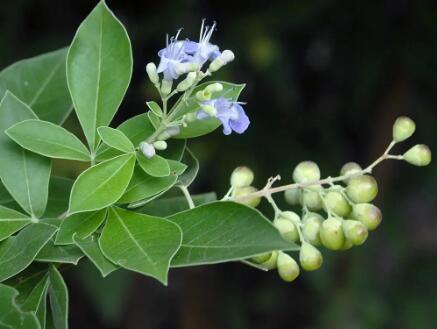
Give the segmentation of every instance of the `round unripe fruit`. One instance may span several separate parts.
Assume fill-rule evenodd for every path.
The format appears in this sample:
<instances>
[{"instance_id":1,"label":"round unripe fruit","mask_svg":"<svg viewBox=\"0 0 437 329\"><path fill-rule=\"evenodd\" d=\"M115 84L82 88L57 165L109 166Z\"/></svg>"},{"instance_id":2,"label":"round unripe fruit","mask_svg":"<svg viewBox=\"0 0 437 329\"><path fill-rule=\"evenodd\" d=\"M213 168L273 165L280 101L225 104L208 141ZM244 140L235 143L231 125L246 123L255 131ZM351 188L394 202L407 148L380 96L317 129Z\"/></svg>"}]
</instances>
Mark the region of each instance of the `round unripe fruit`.
<instances>
[{"instance_id":1,"label":"round unripe fruit","mask_svg":"<svg viewBox=\"0 0 437 329\"><path fill-rule=\"evenodd\" d=\"M254 193L258 191L255 187L251 186L249 186L245 187L235 188L233 192L233 197L237 198L241 197ZM241 200L238 201L239 203L244 204L251 207L257 207L261 201L261 197L251 197L253 198L248 198Z\"/></svg>"},{"instance_id":2,"label":"round unripe fruit","mask_svg":"<svg viewBox=\"0 0 437 329\"><path fill-rule=\"evenodd\" d=\"M306 241L315 246L319 246L321 245L320 234L320 229L323 221L323 217L316 213L309 213L304 217L303 221L302 234Z\"/></svg>"},{"instance_id":3,"label":"round unripe fruit","mask_svg":"<svg viewBox=\"0 0 437 329\"><path fill-rule=\"evenodd\" d=\"M289 220L296 224L299 223L300 223L300 216L296 213L292 211L283 211L279 214L278 218L285 219Z\"/></svg>"},{"instance_id":4,"label":"round unripe fruit","mask_svg":"<svg viewBox=\"0 0 437 329\"><path fill-rule=\"evenodd\" d=\"M362 169L360 165L354 162L349 162L345 164L344 164L340 171L340 175L342 176L347 175L351 175L359 173ZM349 178L344 181L347 183L349 182L350 178Z\"/></svg>"},{"instance_id":5,"label":"round unripe fruit","mask_svg":"<svg viewBox=\"0 0 437 329\"><path fill-rule=\"evenodd\" d=\"M277 251L273 251L270 255L270 257L265 261L260 264L263 267L268 270L270 270L276 268L277 265L278 253Z\"/></svg>"},{"instance_id":6,"label":"round unripe fruit","mask_svg":"<svg viewBox=\"0 0 437 329\"><path fill-rule=\"evenodd\" d=\"M321 175L320 170L318 166L315 162L309 161L303 161L297 165L293 172L293 178L295 182L300 183L313 182L319 180Z\"/></svg>"},{"instance_id":7,"label":"round unripe fruit","mask_svg":"<svg viewBox=\"0 0 437 329\"><path fill-rule=\"evenodd\" d=\"M400 116L395 122L393 128L393 140L396 142L400 142L405 140L412 136L415 130L415 124L413 120L408 117L404 116Z\"/></svg>"},{"instance_id":8,"label":"round unripe fruit","mask_svg":"<svg viewBox=\"0 0 437 329\"><path fill-rule=\"evenodd\" d=\"M348 250L352 248L353 246L353 245L350 241L346 239L344 244L342 248L340 249L344 251L344 250Z\"/></svg>"},{"instance_id":9,"label":"round unripe fruit","mask_svg":"<svg viewBox=\"0 0 437 329\"><path fill-rule=\"evenodd\" d=\"M295 188L291 188L293 189L286 190L284 193L284 197L286 202L290 205L297 205L300 203L301 197L301 193L302 193L301 189Z\"/></svg>"},{"instance_id":10,"label":"round unripe fruit","mask_svg":"<svg viewBox=\"0 0 437 329\"><path fill-rule=\"evenodd\" d=\"M299 275L300 271L299 267L297 263L292 257L285 253L281 252L279 252L277 259L277 267L278 273L282 280L286 281L287 282L291 282L295 280Z\"/></svg>"},{"instance_id":11,"label":"round unripe fruit","mask_svg":"<svg viewBox=\"0 0 437 329\"><path fill-rule=\"evenodd\" d=\"M326 194L325 199L326 205L332 212L341 217L345 217L346 216L350 213L352 208L346 199L340 192L336 191L330 191Z\"/></svg>"},{"instance_id":12,"label":"round unripe fruit","mask_svg":"<svg viewBox=\"0 0 437 329\"><path fill-rule=\"evenodd\" d=\"M320 268L323 262L323 259L322 255L319 250L310 244L306 242L303 242L300 249L299 258L300 264L303 269L307 271L312 271L316 270Z\"/></svg>"},{"instance_id":13,"label":"round unripe fruit","mask_svg":"<svg viewBox=\"0 0 437 329\"><path fill-rule=\"evenodd\" d=\"M320 236L322 243L327 249L334 250L340 250L343 246L345 242L345 238L342 226L342 220L332 217L330 217L323 222L321 228L320 232Z\"/></svg>"},{"instance_id":14,"label":"round unripe fruit","mask_svg":"<svg viewBox=\"0 0 437 329\"><path fill-rule=\"evenodd\" d=\"M376 180L372 176L366 175L361 176L357 177L351 179L346 189L347 196L354 202L359 203L366 203L372 201L376 196L378 192L378 186Z\"/></svg>"},{"instance_id":15,"label":"round unripe fruit","mask_svg":"<svg viewBox=\"0 0 437 329\"><path fill-rule=\"evenodd\" d=\"M257 255L251 258L251 261L255 263L260 264L265 262L271 258L272 253L262 253L264 254Z\"/></svg>"},{"instance_id":16,"label":"round unripe fruit","mask_svg":"<svg viewBox=\"0 0 437 329\"><path fill-rule=\"evenodd\" d=\"M403 158L404 160L413 165L418 166L427 166L431 161L432 156L429 147L426 145L420 144L414 146L404 153Z\"/></svg>"},{"instance_id":17,"label":"round unripe fruit","mask_svg":"<svg viewBox=\"0 0 437 329\"><path fill-rule=\"evenodd\" d=\"M365 242L368 236L368 231L366 227L361 222L354 220L345 220L343 223L343 229L346 239L356 246L361 245Z\"/></svg>"},{"instance_id":18,"label":"round unripe fruit","mask_svg":"<svg viewBox=\"0 0 437 329\"><path fill-rule=\"evenodd\" d=\"M298 241L299 237L299 234L297 229L294 223L291 221L287 219L281 218L279 218L274 221L274 225L278 230L283 238L288 241L290 242L294 242Z\"/></svg>"},{"instance_id":19,"label":"round unripe fruit","mask_svg":"<svg viewBox=\"0 0 437 329\"><path fill-rule=\"evenodd\" d=\"M314 211L322 209L323 205L322 200L320 196L318 191L313 189L305 188L302 193L301 203L309 209Z\"/></svg>"},{"instance_id":20,"label":"round unripe fruit","mask_svg":"<svg viewBox=\"0 0 437 329\"><path fill-rule=\"evenodd\" d=\"M361 222L369 230L373 230L377 228L380 224L382 219L382 215L381 210L377 207L369 203L361 203L353 206L352 217L357 220Z\"/></svg>"},{"instance_id":21,"label":"round unripe fruit","mask_svg":"<svg viewBox=\"0 0 437 329\"><path fill-rule=\"evenodd\" d=\"M232 172L230 182L231 186L235 188L244 187L250 186L252 183L254 179L254 175L253 171L249 168L245 166L242 166L238 167Z\"/></svg>"}]
</instances>

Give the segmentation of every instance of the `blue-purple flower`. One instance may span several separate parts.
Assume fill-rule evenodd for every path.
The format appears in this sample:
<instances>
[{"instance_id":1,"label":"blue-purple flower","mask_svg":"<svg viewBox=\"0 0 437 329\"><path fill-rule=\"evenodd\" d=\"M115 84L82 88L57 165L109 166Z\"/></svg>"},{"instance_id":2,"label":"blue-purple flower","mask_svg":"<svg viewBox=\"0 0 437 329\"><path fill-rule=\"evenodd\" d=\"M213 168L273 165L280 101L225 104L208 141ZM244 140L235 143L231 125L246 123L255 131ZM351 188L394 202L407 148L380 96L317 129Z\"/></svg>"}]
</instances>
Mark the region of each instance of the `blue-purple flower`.
<instances>
[{"instance_id":1,"label":"blue-purple flower","mask_svg":"<svg viewBox=\"0 0 437 329\"><path fill-rule=\"evenodd\" d=\"M248 127L250 123L249 119L240 103L231 101L223 97L219 98L202 102L201 103L202 110L197 113L197 118L202 120L211 117L217 117L221 121L223 128L223 133L228 136L233 131L239 134L244 133Z\"/></svg>"},{"instance_id":2,"label":"blue-purple flower","mask_svg":"<svg viewBox=\"0 0 437 329\"><path fill-rule=\"evenodd\" d=\"M193 55L193 61L201 66L209 60L211 61L218 57L221 54L218 46L211 43L209 43L216 26L215 21L212 26L204 26L205 20L202 20L199 42L190 41L186 41L185 48L187 54Z\"/></svg>"}]
</instances>

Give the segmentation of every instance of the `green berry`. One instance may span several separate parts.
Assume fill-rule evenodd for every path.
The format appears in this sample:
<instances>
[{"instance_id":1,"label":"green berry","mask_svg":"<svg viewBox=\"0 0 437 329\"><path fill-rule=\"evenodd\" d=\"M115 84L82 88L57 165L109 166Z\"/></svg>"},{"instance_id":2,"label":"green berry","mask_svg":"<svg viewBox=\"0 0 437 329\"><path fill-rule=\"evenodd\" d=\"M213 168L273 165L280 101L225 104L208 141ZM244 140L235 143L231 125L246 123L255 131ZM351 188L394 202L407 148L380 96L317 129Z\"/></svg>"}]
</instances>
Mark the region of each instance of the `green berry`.
<instances>
[{"instance_id":1,"label":"green berry","mask_svg":"<svg viewBox=\"0 0 437 329\"><path fill-rule=\"evenodd\" d=\"M242 187L246 187L251 185L254 179L254 175L253 171L249 168L245 166L242 166L238 167L232 172L230 182L232 187L237 188Z\"/></svg>"},{"instance_id":2,"label":"green berry","mask_svg":"<svg viewBox=\"0 0 437 329\"><path fill-rule=\"evenodd\" d=\"M299 237L299 234L295 224L291 221L287 219L281 218L279 218L274 221L274 225L278 230L283 238L288 241L290 242L294 242L298 241Z\"/></svg>"},{"instance_id":3,"label":"green berry","mask_svg":"<svg viewBox=\"0 0 437 329\"><path fill-rule=\"evenodd\" d=\"M354 202L359 203L366 203L372 201L376 196L378 192L378 186L376 180L372 176L366 175L361 176L357 177L351 179L346 189L347 196Z\"/></svg>"},{"instance_id":4,"label":"green berry","mask_svg":"<svg viewBox=\"0 0 437 329\"><path fill-rule=\"evenodd\" d=\"M283 211L279 214L278 218L282 219L286 219L296 224L299 224L300 222L300 216L296 213L292 211Z\"/></svg>"},{"instance_id":5,"label":"green berry","mask_svg":"<svg viewBox=\"0 0 437 329\"><path fill-rule=\"evenodd\" d=\"M409 163L416 166L427 166L431 161L432 156L429 148L427 145L419 144L420 145L416 145L411 148L403 155L403 159Z\"/></svg>"},{"instance_id":6,"label":"green berry","mask_svg":"<svg viewBox=\"0 0 437 329\"><path fill-rule=\"evenodd\" d=\"M299 267L297 263L292 257L287 254L283 252L279 252L277 259L277 267L278 273L282 280L286 281L287 282L291 282L295 280L299 275L300 271Z\"/></svg>"},{"instance_id":7,"label":"green berry","mask_svg":"<svg viewBox=\"0 0 437 329\"><path fill-rule=\"evenodd\" d=\"M319 180L321 175L320 170L318 166L315 162L309 161L306 161L299 163L296 167L293 172L293 178L295 182L300 183L313 182Z\"/></svg>"},{"instance_id":8,"label":"green berry","mask_svg":"<svg viewBox=\"0 0 437 329\"><path fill-rule=\"evenodd\" d=\"M304 217L303 222L302 233L305 240L315 246L319 246L321 245L320 234L320 229L323 221L323 217L320 215L316 213L309 213Z\"/></svg>"},{"instance_id":9,"label":"green berry","mask_svg":"<svg viewBox=\"0 0 437 329\"><path fill-rule=\"evenodd\" d=\"M268 259L260 264L263 267L268 270L270 270L276 268L277 264L278 256L278 251L273 251Z\"/></svg>"},{"instance_id":10,"label":"green berry","mask_svg":"<svg viewBox=\"0 0 437 329\"><path fill-rule=\"evenodd\" d=\"M312 271L316 270L320 268L323 262L323 258L322 255L319 250L312 245L306 242L303 242L300 249L299 258L300 264L303 269L307 271Z\"/></svg>"},{"instance_id":11,"label":"green berry","mask_svg":"<svg viewBox=\"0 0 437 329\"><path fill-rule=\"evenodd\" d=\"M332 190L327 193L324 198L325 198L326 205L332 212L341 217L344 217L348 215L351 211L351 207L349 203L346 199L340 192Z\"/></svg>"},{"instance_id":12,"label":"green berry","mask_svg":"<svg viewBox=\"0 0 437 329\"><path fill-rule=\"evenodd\" d=\"M265 253L258 255L255 256L251 258L251 261L255 263L260 264L265 262L271 258L272 254L271 252L269 253Z\"/></svg>"},{"instance_id":13,"label":"green berry","mask_svg":"<svg viewBox=\"0 0 437 329\"><path fill-rule=\"evenodd\" d=\"M308 209L316 211L322 209L323 205L322 199L317 191L310 189L304 189L302 193L301 201L302 205L306 206Z\"/></svg>"},{"instance_id":14,"label":"green berry","mask_svg":"<svg viewBox=\"0 0 437 329\"><path fill-rule=\"evenodd\" d=\"M157 150L166 150L167 148L167 142L165 141L161 141L162 140L158 141L155 141L153 144L154 148Z\"/></svg>"},{"instance_id":15,"label":"green berry","mask_svg":"<svg viewBox=\"0 0 437 329\"><path fill-rule=\"evenodd\" d=\"M339 218L330 217L323 222L321 228L320 232L320 236L322 243L327 249L336 250L340 250L343 246L345 242L345 238L344 233L342 227L342 222Z\"/></svg>"},{"instance_id":16,"label":"green berry","mask_svg":"<svg viewBox=\"0 0 437 329\"><path fill-rule=\"evenodd\" d=\"M255 187L251 186L249 186L245 187L235 188L232 195L237 198L237 197L241 197L254 193L258 191ZM258 206L261 201L261 197L251 197L253 198L244 199L238 202L254 208Z\"/></svg>"},{"instance_id":17,"label":"green berry","mask_svg":"<svg viewBox=\"0 0 437 329\"><path fill-rule=\"evenodd\" d=\"M347 175L351 175L359 173L362 169L360 165L354 162L349 162L345 164L344 164L342 168L341 167L340 175L342 176ZM349 182L350 178L349 178L344 181L347 183Z\"/></svg>"},{"instance_id":18,"label":"green berry","mask_svg":"<svg viewBox=\"0 0 437 329\"><path fill-rule=\"evenodd\" d=\"M284 193L285 200L288 204L293 205L297 205L300 203L302 191L298 188L291 188L293 189L286 190Z\"/></svg>"},{"instance_id":19,"label":"green berry","mask_svg":"<svg viewBox=\"0 0 437 329\"><path fill-rule=\"evenodd\" d=\"M415 130L415 124L413 120L408 117L404 116L400 116L395 122L393 128L393 140L396 142L401 142L407 139L412 136Z\"/></svg>"},{"instance_id":20,"label":"green berry","mask_svg":"<svg viewBox=\"0 0 437 329\"><path fill-rule=\"evenodd\" d=\"M353 205L352 218L357 220L364 224L368 230L373 230L377 228L380 224L382 219L382 214L379 208L369 203L362 203Z\"/></svg>"},{"instance_id":21,"label":"green berry","mask_svg":"<svg viewBox=\"0 0 437 329\"><path fill-rule=\"evenodd\" d=\"M342 248L339 250L348 250L352 248L353 246L353 245L350 241L346 239L344 244Z\"/></svg>"},{"instance_id":22,"label":"green berry","mask_svg":"<svg viewBox=\"0 0 437 329\"><path fill-rule=\"evenodd\" d=\"M368 231L366 227L360 221L352 220L345 220L343 223L343 229L346 239L349 241L354 245L362 245L366 240L368 236Z\"/></svg>"}]
</instances>

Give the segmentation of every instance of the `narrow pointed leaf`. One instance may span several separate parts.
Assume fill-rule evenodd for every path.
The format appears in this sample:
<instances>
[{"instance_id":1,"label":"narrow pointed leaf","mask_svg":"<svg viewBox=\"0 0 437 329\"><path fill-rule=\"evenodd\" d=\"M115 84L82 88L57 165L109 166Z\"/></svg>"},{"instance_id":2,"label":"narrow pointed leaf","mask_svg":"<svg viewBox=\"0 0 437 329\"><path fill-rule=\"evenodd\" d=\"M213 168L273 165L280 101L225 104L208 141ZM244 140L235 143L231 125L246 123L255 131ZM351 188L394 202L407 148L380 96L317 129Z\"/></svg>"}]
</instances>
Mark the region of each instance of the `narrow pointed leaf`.
<instances>
[{"instance_id":1,"label":"narrow pointed leaf","mask_svg":"<svg viewBox=\"0 0 437 329\"><path fill-rule=\"evenodd\" d=\"M23 311L27 311L38 312L38 310L43 311L40 304L45 304L45 300L49 284L48 275L47 273L42 273L23 279L19 284L15 286L19 293L17 301Z\"/></svg>"},{"instance_id":2,"label":"narrow pointed leaf","mask_svg":"<svg viewBox=\"0 0 437 329\"><path fill-rule=\"evenodd\" d=\"M121 131L113 128L107 127L99 127L98 130L99 135L103 142L109 146L123 152L131 152L135 151L135 147L126 135Z\"/></svg>"},{"instance_id":3,"label":"narrow pointed leaf","mask_svg":"<svg viewBox=\"0 0 437 329\"><path fill-rule=\"evenodd\" d=\"M0 176L3 183L8 191L22 208L28 213L37 217L42 216L46 207L48 195L48 189L51 166L50 160L46 158L23 149L10 139L4 132L7 129L16 123L29 119L37 118L30 108L9 92L6 93L0 104L0 147L1 151L0 162Z\"/></svg>"},{"instance_id":4,"label":"narrow pointed leaf","mask_svg":"<svg viewBox=\"0 0 437 329\"><path fill-rule=\"evenodd\" d=\"M154 155L153 157L149 158L145 157L141 152L137 152L137 162L146 173L152 176L157 177L165 177L170 175L170 168L169 164L166 159L158 155Z\"/></svg>"},{"instance_id":5,"label":"narrow pointed leaf","mask_svg":"<svg viewBox=\"0 0 437 329\"><path fill-rule=\"evenodd\" d=\"M184 211L168 218L180 226L183 232L183 241L180 249L172 262L172 266L188 266L204 264L210 264L244 259L258 254L275 250L294 250L297 246L282 239L277 229L257 210L232 202L216 202L203 205L193 209Z\"/></svg>"},{"instance_id":6,"label":"narrow pointed leaf","mask_svg":"<svg viewBox=\"0 0 437 329\"><path fill-rule=\"evenodd\" d=\"M161 117L162 117L163 113L161 108L156 102L152 101L146 103L148 107L156 116Z\"/></svg>"},{"instance_id":7,"label":"narrow pointed leaf","mask_svg":"<svg viewBox=\"0 0 437 329\"><path fill-rule=\"evenodd\" d=\"M70 199L69 210L69 214L98 210L105 208L115 203L124 193L129 183L132 176L135 164L135 155L126 154L101 163L83 172L77 179L73 186Z\"/></svg>"},{"instance_id":8,"label":"narrow pointed leaf","mask_svg":"<svg viewBox=\"0 0 437 329\"><path fill-rule=\"evenodd\" d=\"M29 217L18 212L14 210L1 206L0 207L0 241L4 240L24 227L28 225L32 221Z\"/></svg>"},{"instance_id":9,"label":"narrow pointed leaf","mask_svg":"<svg viewBox=\"0 0 437 329\"><path fill-rule=\"evenodd\" d=\"M68 313L69 301L68 290L66 285L61 275L55 266L51 266L49 270L49 277L50 283L49 290L49 294L53 325L55 329L68 329Z\"/></svg>"},{"instance_id":10,"label":"narrow pointed leaf","mask_svg":"<svg viewBox=\"0 0 437 329\"><path fill-rule=\"evenodd\" d=\"M111 208L108 215L108 221L103 231L99 242L102 252L110 261L123 267L155 278L165 284L167 283L167 277L170 261L180 246L181 238L181 233L178 226L162 218L149 216L140 214L117 208Z\"/></svg>"},{"instance_id":11,"label":"narrow pointed leaf","mask_svg":"<svg viewBox=\"0 0 437 329\"><path fill-rule=\"evenodd\" d=\"M129 38L124 27L102 0L80 25L69 49L67 57L67 80L74 107L89 144L93 149L97 144L97 127L106 126L110 123L122 100L129 84L132 73L132 52Z\"/></svg>"},{"instance_id":12,"label":"narrow pointed leaf","mask_svg":"<svg viewBox=\"0 0 437 329\"><path fill-rule=\"evenodd\" d=\"M66 60L67 48L55 51L31 58L19 61L6 68L0 72L0 99L9 90L33 109L40 119L59 124L63 123L70 113L72 109L71 97L68 90L66 78Z\"/></svg>"},{"instance_id":13,"label":"narrow pointed leaf","mask_svg":"<svg viewBox=\"0 0 437 329\"><path fill-rule=\"evenodd\" d=\"M83 161L90 161L90 155L88 150L76 136L62 127L46 121L32 119L24 121L18 123L6 130L6 134L17 143L24 148L30 151L47 157Z\"/></svg>"}]
</instances>

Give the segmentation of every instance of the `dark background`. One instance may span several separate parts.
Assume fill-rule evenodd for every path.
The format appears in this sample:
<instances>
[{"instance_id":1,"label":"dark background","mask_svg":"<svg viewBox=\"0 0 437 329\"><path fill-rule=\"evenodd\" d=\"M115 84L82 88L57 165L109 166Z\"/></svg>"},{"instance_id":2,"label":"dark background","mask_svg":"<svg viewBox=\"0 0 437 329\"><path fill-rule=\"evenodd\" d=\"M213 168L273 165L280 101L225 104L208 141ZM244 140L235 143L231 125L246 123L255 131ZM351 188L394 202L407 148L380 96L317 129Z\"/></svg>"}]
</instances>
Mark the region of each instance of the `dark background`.
<instances>
[{"instance_id":1,"label":"dark background","mask_svg":"<svg viewBox=\"0 0 437 329\"><path fill-rule=\"evenodd\" d=\"M281 174L284 181L290 181L292 169L301 160L311 159L319 163L325 175L335 175L344 162L353 160L365 165L382 153L391 136L391 124L399 114L410 115L418 124L418 132L401 149L416 143L426 143L435 150L437 115L437 4L432 1L408 1L404 0L360 1L309 0L303 1L204 1L198 0L152 1L109 0L108 4L125 24L132 40L135 63L133 80L114 124L145 110L145 101L157 97L145 77L145 64L152 60L157 61L156 51L164 46L165 34L184 26L183 36L197 39L201 18L218 21L218 29L213 38L214 42L235 52L236 62L219 73L219 78L248 83L242 96L252 123L246 135L223 136L220 131L189 143L201 161L200 176L191 191L195 193L217 190L221 196L226 191L229 174L236 165L245 164L255 169L257 186L261 187L269 175ZM324 252L325 263L320 271L304 274L294 283L283 283L274 272L266 273L238 264L172 270L167 288L148 278L119 271L103 281L86 262L66 275L71 297L71 328L134 329L208 329L327 328L344 329L379 328L435 328L437 323L437 237L436 204L437 176L435 164L425 168L415 168L403 163L387 163L374 172L381 186L376 203L383 209L384 222L362 247L339 253ZM2 0L0 15L0 65L4 67L17 60L68 45L80 23L92 9L97 1ZM74 128L76 121L70 120L69 125Z\"/></svg>"}]
</instances>

